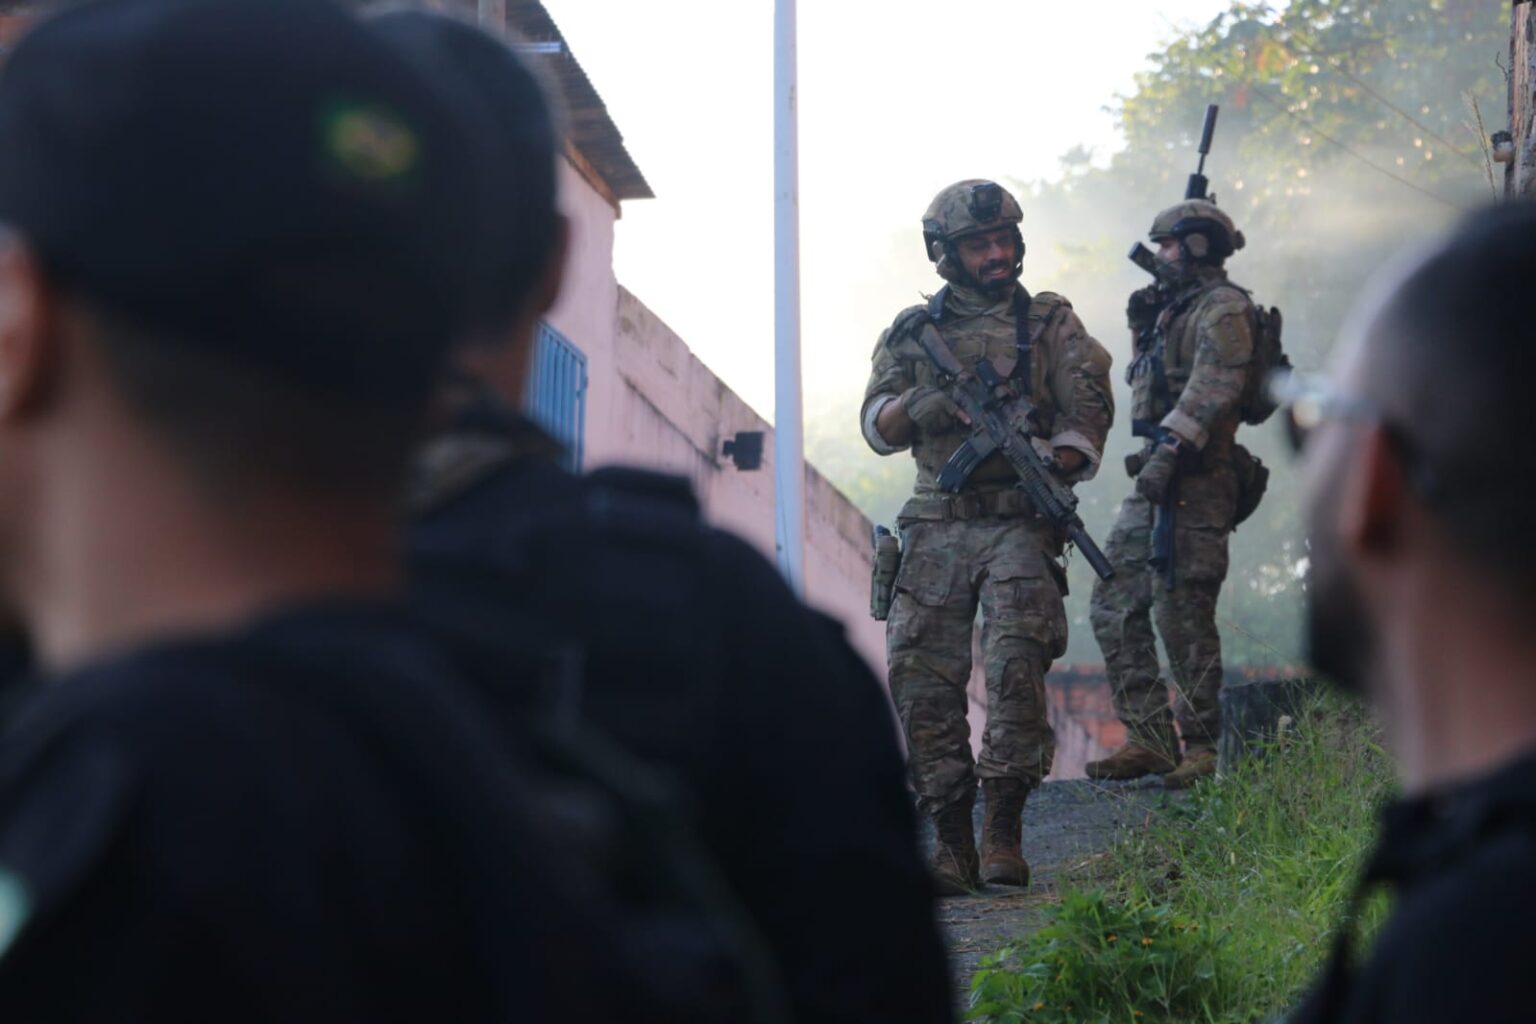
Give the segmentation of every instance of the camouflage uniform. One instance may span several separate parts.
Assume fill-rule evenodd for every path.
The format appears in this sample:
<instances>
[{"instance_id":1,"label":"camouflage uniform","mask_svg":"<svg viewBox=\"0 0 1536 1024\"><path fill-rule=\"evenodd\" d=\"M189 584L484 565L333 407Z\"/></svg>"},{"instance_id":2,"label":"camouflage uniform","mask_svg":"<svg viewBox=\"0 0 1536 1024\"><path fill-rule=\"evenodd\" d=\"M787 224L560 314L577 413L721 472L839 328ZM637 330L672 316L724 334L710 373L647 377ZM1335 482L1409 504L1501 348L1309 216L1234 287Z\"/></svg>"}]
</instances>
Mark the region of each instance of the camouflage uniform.
<instances>
[{"instance_id":1,"label":"camouflage uniform","mask_svg":"<svg viewBox=\"0 0 1536 1024\"><path fill-rule=\"evenodd\" d=\"M1127 728L1129 743L1172 755L1177 751L1166 687L1161 681L1152 620L1163 639L1175 685L1178 727L1191 750L1212 750L1219 735L1219 693L1223 671L1215 608L1228 566L1228 538L1234 526L1238 489L1234 452L1239 410L1253 356L1256 315L1248 294L1228 281L1225 271L1213 265L1195 266L1161 313L1149 344L1140 344L1127 374L1133 393L1131 418L1139 436L1165 429L1177 437L1184 452L1177 475L1174 587L1167 589L1160 573L1149 567L1155 509L1147 497L1135 491L1125 499L1105 547L1116 575L1096 583L1091 602L1091 622L1104 655L1118 713ZM1210 214L1210 203L1186 203L1158 217L1153 239L1178 212Z\"/></svg>"},{"instance_id":2,"label":"camouflage uniform","mask_svg":"<svg viewBox=\"0 0 1536 1024\"><path fill-rule=\"evenodd\" d=\"M1032 789L1050 769L1055 743L1047 718L1044 676L1049 663L1066 650L1067 630L1063 604L1062 536L1031 509L1007 464L997 455L979 467L960 495L940 492L935 481L946 460L968 436L968 429L953 419L946 428L927 432L916 426L911 447L917 470L915 493L900 512L903 558L887 626L890 687L908 740L911 775L923 810L929 815L974 796L976 779L1015 779ZM937 326L959 362L968 368L984 358L1018 383L1018 309L1024 309L1029 331L1029 398L1037 406L1036 443L1080 450L1088 458L1080 478L1094 473L1113 415L1108 353L1089 335L1065 298L1048 292L1030 297L1016 282L999 298L967 283L955 267L940 259L939 272L950 279ZM887 443L874 424L883 407L917 385L936 385L938 376L915 338L924 306L902 313L878 340L862 410L863 435L877 454L890 455L907 447ZM988 699L988 716L980 760L974 766L969 743L966 688L972 669L972 631L979 605L983 618L981 645ZM935 206L959 201L971 181L941 192ZM931 208L924 227L944 221L944 211Z\"/></svg>"}]
</instances>

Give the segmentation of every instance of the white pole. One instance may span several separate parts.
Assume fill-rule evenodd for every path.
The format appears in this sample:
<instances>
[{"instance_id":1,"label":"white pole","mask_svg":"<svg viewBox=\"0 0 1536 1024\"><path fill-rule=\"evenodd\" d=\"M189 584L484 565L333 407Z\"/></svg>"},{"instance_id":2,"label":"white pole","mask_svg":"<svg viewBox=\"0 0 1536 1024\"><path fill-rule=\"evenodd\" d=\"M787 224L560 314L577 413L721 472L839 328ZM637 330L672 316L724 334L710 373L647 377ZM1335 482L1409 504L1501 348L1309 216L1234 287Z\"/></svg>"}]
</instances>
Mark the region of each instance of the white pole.
<instances>
[{"instance_id":1,"label":"white pole","mask_svg":"<svg viewBox=\"0 0 1536 1024\"><path fill-rule=\"evenodd\" d=\"M800 327L797 52L796 0L775 0L775 324L776 330L775 405L775 452L776 540L779 568L796 594L804 598L804 467L801 382Z\"/></svg>"}]
</instances>

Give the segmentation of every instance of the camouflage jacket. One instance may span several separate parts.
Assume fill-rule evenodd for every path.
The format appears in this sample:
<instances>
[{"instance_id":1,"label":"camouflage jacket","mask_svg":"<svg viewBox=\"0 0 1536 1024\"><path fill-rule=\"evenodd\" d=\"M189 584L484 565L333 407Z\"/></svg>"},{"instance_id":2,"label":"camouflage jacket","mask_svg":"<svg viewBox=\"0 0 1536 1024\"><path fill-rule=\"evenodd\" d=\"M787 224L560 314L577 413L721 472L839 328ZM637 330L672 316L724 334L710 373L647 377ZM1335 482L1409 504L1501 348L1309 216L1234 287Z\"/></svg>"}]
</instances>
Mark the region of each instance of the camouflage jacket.
<instances>
[{"instance_id":1,"label":"camouflage jacket","mask_svg":"<svg viewBox=\"0 0 1536 1024\"><path fill-rule=\"evenodd\" d=\"M1075 448L1089 459L1079 478L1086 479L1096 472L1115 409L1109 380L1110 354L1088 333L1065 297L1044 291L1031 297L1027 314L1031 340L1029 378L1039 436L1054 447ZM936 383L937 373L911 330L893 334L894 325L880 334L861 411L862 434L874 451L885 456L911 446L917 465L916 493L935 492L938 473L970 431L956 420L948 430L930 434L918 430L911 445L891 445L879 433L874 423L884 405L915 385ZM993 299L957 284L949 288L938 329L961 364L970 368L985 357L1003 376L1010 376L1018 361L1014 297ZM968 487L990 489L1013 481L1013 470L996 454L976 471ZM897 318L896 324L909 318L910 309Z\"/></svg>"},{"instance_id":2,"label":"camouflage jacket","mask_svg":"<svg viewBox=\"0 0 1536 1024\"><path fill-rule=\"evenodd\" d=\"M1132 419L1140 434L1148 428L1164 427L1205 454L1207 461L1229 458L1240 421L1239 405L1253 358L1255 311L1247 292L1229 282L1223 269L1200 268L1198 279L1167 306L1149 343L1139 348L1126 374L1132 389Z\"/></svg>"}]
</instances>

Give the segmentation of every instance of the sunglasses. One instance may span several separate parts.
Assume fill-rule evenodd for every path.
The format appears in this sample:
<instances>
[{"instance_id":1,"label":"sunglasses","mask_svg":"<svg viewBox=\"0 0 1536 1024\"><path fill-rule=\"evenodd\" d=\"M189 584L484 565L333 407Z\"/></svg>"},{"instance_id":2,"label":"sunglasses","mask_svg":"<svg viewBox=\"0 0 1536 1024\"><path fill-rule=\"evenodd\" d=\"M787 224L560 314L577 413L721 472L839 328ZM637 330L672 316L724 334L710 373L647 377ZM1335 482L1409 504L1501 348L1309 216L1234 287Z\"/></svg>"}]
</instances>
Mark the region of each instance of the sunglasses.
<instances>
[{"instance_id":1,"label":"sunglasses","mask_svg":"<svg viewBox=\"0 0 1536 1024\"><path fill-rule=\"evenodd\" d=\"M1266 384L1271 396L1280 406L1285 435L1294 456L1302 456L1311 435L1328 420L1378 425L1383 430L1394 453L1402 465L1414 492L1425 502L1432 502L1444 494L1443 477L1431 464L1423 448L1372 399L1341 393L1332 382L1320 376L1285 369L1272 372Z\"/></svg>"}]
</instances>

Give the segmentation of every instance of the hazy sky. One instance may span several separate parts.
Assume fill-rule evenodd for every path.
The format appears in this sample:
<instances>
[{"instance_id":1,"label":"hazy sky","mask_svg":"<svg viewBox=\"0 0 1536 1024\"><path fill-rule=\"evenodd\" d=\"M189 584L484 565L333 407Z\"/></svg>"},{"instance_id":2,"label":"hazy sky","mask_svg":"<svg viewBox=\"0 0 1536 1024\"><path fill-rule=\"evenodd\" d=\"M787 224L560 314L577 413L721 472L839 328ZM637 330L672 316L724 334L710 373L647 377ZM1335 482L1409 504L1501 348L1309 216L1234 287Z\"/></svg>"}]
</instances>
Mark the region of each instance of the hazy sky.
<instances>
[{"instance_id":1,"label":"hazy sky","mask_svg":"<svg viewBox=\"0 0 1536 1024\"><path fill-rule=\"evenodd\" d=\"M1103 159L1119 145L1108 106L1147 64L1146 56L1180 26L1204 22L1228 7L1227 0L1118 0L1082 5L1043 0L804 0L799 4L804 382L808 412L857 402L876 335L899 309L939 283L922 254L918 220L935 191L965 177L1050 178L1062 154L1081 143ZM543 0L606 104L658 198L627 203L618 230L616 262L620 282L660 315L726 383L771 420L773 395L772 1L766 0Z\"/></svg>"}]
</instances>

